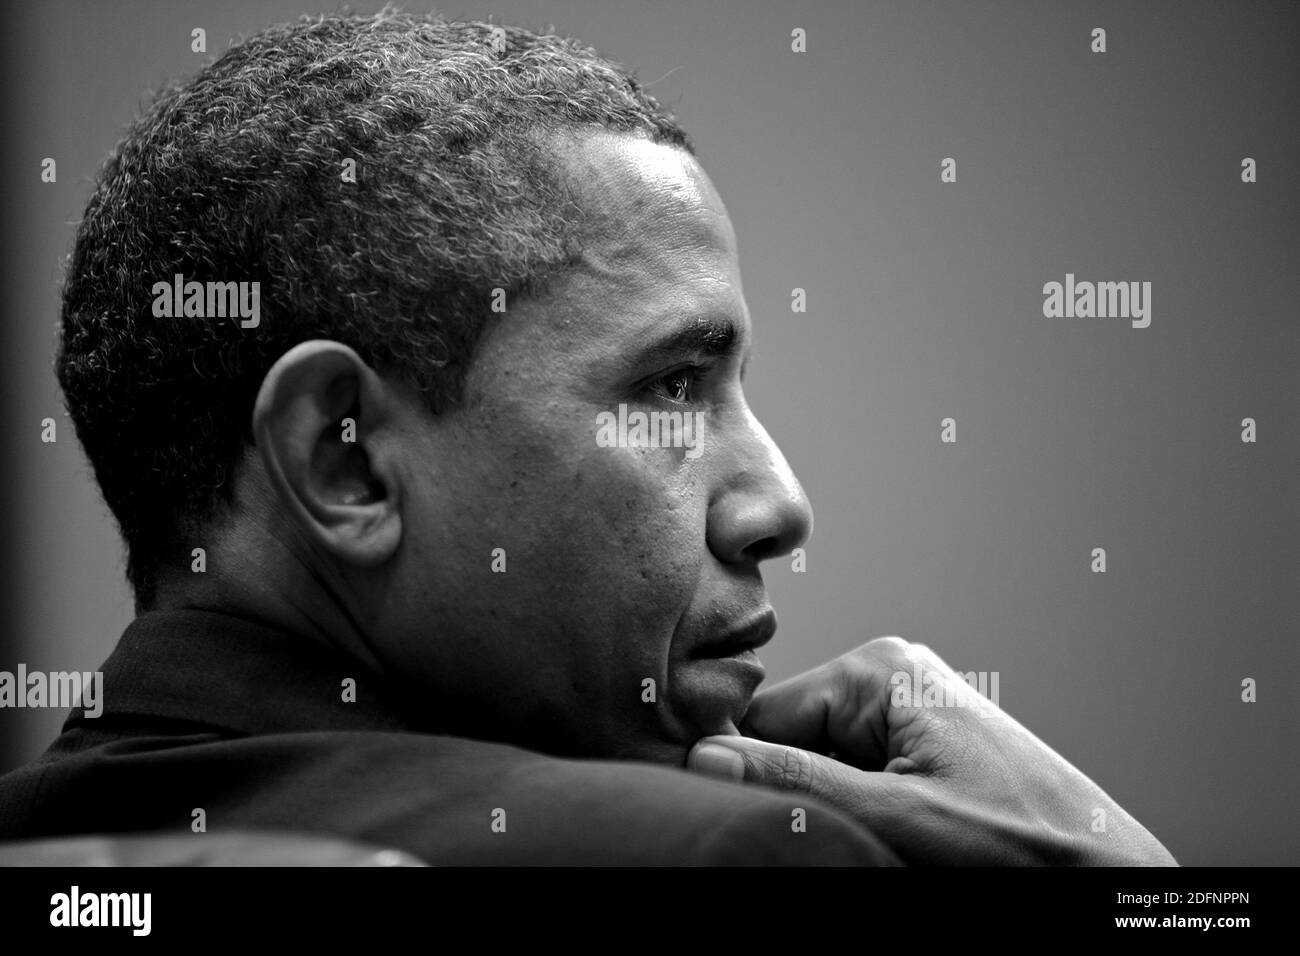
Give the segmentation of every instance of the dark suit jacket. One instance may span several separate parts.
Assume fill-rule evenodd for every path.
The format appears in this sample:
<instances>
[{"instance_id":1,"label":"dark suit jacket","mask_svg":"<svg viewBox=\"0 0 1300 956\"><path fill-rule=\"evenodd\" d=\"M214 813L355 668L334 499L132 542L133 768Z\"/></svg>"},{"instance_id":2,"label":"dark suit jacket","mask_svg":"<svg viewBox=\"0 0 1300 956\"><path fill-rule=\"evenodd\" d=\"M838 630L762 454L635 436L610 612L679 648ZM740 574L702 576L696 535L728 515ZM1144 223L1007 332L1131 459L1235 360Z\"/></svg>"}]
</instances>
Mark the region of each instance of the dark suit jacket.
<instances>
[{"instance_id":1,"label":"dark suit jacket","mask_svg":"<svg viewBox=\"0 0 1300 956\"><path fill-rule=\"evenodd\" d=\"M808 797L707 779L678 768L634 762L560 759L502 744L417 732L355 663L253 622L209 611L148 612L132 622L104 667L103 714L93 719L74 709L58 738L38 760L0 778L0 840L71 834L158 831L190 834L196 810L203 809L207 831L269 829L325 834L400 849L434 865L651 864L890 864L898 860L880 841L841 813ZM342 701L342 680L357 680L356 702ZM806 809L806 832L793 832L792 809Z\"/></svg>"}]
</instances>

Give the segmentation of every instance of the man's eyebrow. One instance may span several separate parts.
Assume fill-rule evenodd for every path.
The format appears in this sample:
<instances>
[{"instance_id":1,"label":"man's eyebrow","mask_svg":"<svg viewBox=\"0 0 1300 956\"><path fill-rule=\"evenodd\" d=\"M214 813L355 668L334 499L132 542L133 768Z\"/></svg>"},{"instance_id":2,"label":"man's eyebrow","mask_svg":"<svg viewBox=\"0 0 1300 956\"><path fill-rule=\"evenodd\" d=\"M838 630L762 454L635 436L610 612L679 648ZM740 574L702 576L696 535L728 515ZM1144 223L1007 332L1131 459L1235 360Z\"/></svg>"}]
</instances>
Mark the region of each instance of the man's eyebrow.
<instances>
[{"instance_id":1,"label":"man's eyebrow","mask_svg":"<svg viewBox=\"0 0 1300 956\"><path fill-rule=\"evenodd\" d=\"M724 315L708 315L685 321L658 338L654 339L645 345L635 349L637 362L676 358L688 354L696 354L705 357L719 357L733 355L737 350L741 339L739 327L733 319Z\"/></svg>"}]
</instances>

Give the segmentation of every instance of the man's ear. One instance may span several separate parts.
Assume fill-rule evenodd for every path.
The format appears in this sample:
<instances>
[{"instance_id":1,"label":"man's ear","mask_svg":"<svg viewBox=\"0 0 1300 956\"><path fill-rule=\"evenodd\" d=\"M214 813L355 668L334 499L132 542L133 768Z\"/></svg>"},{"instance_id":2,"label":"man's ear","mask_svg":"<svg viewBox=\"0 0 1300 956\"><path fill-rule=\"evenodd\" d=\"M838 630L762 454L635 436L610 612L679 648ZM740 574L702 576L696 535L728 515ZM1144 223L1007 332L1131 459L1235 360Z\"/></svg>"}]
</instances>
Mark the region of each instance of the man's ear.
<instances>
[{"instance_id":1,"label":"man's ear","mask_svg":"<svg viewBox=\"0 0 1300 956\"><path fill-rule=\"evenodd\" d=\"M399 396L350 348L334 341L314 340L298 344L283 355L265 375L254 405L252 428L257 450L274 490L310 540L340 560L357 567L372 568L384 563L396 552L402 533L400 469L394 457L400 447L393 434Z\"/></svg>"}]
</instances>

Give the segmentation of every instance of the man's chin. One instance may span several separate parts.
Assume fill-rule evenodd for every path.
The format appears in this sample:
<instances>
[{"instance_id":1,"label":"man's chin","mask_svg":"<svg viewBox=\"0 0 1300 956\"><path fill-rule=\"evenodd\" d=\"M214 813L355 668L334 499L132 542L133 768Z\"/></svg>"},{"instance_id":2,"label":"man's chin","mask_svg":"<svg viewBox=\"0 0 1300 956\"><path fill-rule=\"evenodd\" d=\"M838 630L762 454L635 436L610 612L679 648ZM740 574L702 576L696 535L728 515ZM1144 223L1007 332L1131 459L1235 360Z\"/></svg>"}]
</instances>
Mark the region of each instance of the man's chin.
<instances>
[{"instance_id":1,"label":"man's chin","mask_svg":"<svg viewBox=\"0 0 1300 956\"><path fill-rule=\"evenodd\" d=\"M676 713L695 735L693 740L712 735L739 735L738 727L748 710L754 694L764 677L764 671L756 656L751 653L743 656L692 660L674 669L671 687Z\"/></svg>"}]
</instances>

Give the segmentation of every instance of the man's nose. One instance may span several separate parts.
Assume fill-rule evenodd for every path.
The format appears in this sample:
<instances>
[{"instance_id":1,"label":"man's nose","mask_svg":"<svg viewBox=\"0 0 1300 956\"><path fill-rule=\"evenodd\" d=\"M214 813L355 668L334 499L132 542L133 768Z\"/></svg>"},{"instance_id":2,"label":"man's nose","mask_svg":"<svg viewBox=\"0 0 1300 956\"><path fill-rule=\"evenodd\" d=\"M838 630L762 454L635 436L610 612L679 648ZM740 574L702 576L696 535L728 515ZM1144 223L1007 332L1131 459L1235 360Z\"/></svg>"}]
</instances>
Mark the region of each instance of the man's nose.
<instances>
[{"instance_id":1,"label":"man's nose","mask_svg":"<svg viewBox=\"0 0 1300 956\"><path fill-rule=\"evenodd\" d=\"M729 446L722 462L725 471L718 475L719 486L710 504L707 538L710 548L721 561L734 564L755 563L787 554L807 541L813 526L813 511L804 491L780 450L757 419L747 408L740 440Z\"/></svg>"}]
</instances>

